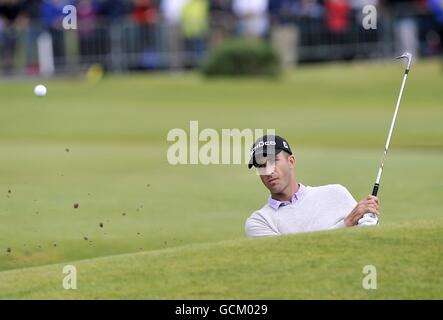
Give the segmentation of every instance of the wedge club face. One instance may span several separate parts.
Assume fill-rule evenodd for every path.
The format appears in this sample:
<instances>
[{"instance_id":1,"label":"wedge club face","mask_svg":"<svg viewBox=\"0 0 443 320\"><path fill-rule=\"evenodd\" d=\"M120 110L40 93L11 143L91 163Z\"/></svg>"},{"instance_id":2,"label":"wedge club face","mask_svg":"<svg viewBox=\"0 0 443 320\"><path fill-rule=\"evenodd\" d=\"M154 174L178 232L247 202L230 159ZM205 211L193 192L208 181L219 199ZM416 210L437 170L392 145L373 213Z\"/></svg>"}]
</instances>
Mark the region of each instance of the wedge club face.
<instances>
[{"instance_id":1,"label":"wedge club face","mask_svg":"<svg viewBox=\"0 0 443 320\"><path fill-rule=\"evenodd\" d=\"M406 52L401 55L395 58L398 59L407 59L407 65L406 70L409 70L410 68L410 67L412 60L412 54L408 52Z\"/></svg>"}]
</instances>

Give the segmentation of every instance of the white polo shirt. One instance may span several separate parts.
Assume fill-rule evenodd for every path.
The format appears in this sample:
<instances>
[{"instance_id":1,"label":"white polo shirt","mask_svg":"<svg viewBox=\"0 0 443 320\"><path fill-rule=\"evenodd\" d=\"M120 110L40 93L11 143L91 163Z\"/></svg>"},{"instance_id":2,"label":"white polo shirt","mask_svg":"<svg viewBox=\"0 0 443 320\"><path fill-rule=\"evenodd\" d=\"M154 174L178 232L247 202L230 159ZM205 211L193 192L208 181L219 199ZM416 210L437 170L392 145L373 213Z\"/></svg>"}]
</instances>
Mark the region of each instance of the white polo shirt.
<instances>
[{"instance_id":1,"label":"white polo shirt","mask_svg":"<svg viewBox=\"0 0 443 320\"><path fill-rule=\"evenodd\" d=\"M344 219L356 206L357 202L346 188L338 184L337 184L316 187L306 186L301 185L303 192L297 192L290 203L286 203L282 206L275 206L275 203L269 202L262 208L256 211L246 220L245 227L246 234L251 237L256 237L278 235L299 233L339 228L345 227Z\"/></svg>"}]
</instances>

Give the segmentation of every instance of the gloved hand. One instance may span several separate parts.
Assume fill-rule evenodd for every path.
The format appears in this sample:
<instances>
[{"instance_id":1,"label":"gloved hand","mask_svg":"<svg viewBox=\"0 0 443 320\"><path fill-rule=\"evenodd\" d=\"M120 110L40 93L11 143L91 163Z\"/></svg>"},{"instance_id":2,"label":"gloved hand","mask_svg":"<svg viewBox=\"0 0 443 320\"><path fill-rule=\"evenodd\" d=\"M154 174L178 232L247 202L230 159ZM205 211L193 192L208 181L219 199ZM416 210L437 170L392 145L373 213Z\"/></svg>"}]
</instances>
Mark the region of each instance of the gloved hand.
<instances>
[{"instance_id":1,"label":"gloved hand","mask_svg":"<svg viewBox=\"0 0 443 320\"><path fill-rule=\"evenodd\" d=\"M370 195L368 195L365 199L361 200L351 212L345 217L344 222L346 227L357 226L355 225L360 225L360 220L366 224L371 225L375 222L368 219L367 215L375 215L371 217L374 220L378 220L379 201L377 197Z\"/></svg>"}]
</instances>

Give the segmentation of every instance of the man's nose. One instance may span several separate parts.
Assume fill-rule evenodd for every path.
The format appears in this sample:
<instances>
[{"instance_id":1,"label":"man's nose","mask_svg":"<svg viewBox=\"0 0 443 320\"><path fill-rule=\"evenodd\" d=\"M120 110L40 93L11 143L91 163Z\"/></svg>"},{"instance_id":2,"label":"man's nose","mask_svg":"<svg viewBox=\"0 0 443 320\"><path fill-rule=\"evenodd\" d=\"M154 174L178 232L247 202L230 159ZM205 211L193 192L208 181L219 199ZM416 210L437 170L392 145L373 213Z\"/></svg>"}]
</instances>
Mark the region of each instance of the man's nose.
<instances>
[{"instance_id":1,"label":"man's nose","mask_svg":"<svg viewBox=\"0 0 443 320\"><path fill-rule=\"evenodd\" d=\"M267 176L269 176L273 174L275 170L275 165L268 162L266 164L265 171Z\"/></svg>"}]
</instances>

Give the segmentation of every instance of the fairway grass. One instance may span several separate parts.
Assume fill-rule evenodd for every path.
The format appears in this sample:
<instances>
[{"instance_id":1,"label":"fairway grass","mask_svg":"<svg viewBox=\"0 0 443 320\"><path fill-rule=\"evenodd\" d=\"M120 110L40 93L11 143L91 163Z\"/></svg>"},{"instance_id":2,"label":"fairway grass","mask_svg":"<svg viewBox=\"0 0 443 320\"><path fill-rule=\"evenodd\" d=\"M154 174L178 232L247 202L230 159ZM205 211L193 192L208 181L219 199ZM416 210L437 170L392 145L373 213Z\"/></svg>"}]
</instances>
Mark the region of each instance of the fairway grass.
<instances>
[{"instance_id":1,"label":"fairway grass","mask_svg":"<svg viewBox=\"0 0 443 320\"><path fill-rule=\"evenodd\" d=\"M189 121L199 121L199 128L273 129L289 141L297 159L296 175L301 183L312 186L338 183L344 185L358 201L371 192L400 86L403 69L400 63L358 63L302 67L287 73L279 80L249 79L223 79L208 81L193 73L180 75L150 74L108 76L96 84L74 78L47 81L48 95L40 99L33 95L34 81L1 83L0 91L0 297L35 298L200 298L332 298L432 297L442 297L435 286L441 283L441 248L443 164L443 73L438 62L430 60L414 64L405 90L379 193L382 226L369 230L351 230L250 241L244 237L244 220L255 210L263 206L269 196L258 177L244 165L169 165L166 156L170 144L166 139L169 131L177 127L189 132ZM79 292L61 292L61 266L79 260ZM361 291L361 270L367 256L379 270L380 289L375 292Z\"/></svg>"},{"instance_id":2,"label":"fairway grass","mask_svg":"<svg viewBox=\"0 0 443 320\"><path fill-rule=\"evenodd\" d=\"M443 299L443 266L442 261L443 219L431 222L418 221L387 227L383 226L260 239L235 240L188 246L74 262L69 263L77 268L77 290L64 290L62 286L63 274L63 264L0 272L0 298L35 299ZM375 266L377 274L376 290L363 289L362 283L365 276L363 269L366 265Z\"/></svg>"},{"instance_id":3,"label":"fairway grass","mask_svg":"<svg viewBox=\"0 0 443 320\"><path fill-rule=\"evenodd\" d=\"M10 181L0 203L0 243L3 251L0 257L0 270L5 270L119 254L162 249L198 243L207 243L244 237L244 221L253 211L263 206L269 195L254 172L243 165L229 166L170 166L163 162L162 153L152 155L145 146L78 145L66 153L62 145L30 145L16 144L7 148L11 162L2 161L4 168L9 168L2 176ZM402 222L437 218L441 216L442 171L438 170L443 158L437 151L394 150L390 155L380 192L381 208L381 219L384 225L395 225ZM314 186L338 182L347 187L357 200L365 197L370 191L380 156L379 150L347 148L296 148L298 178L305 184ZM24 150L33 156L23 156ZM157 163L154 168L148 163ZM7 247L13 252L7 254Z\"/></svg>"}]
</instances>

